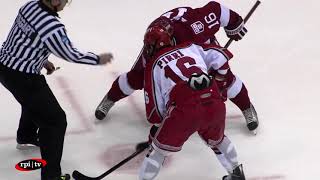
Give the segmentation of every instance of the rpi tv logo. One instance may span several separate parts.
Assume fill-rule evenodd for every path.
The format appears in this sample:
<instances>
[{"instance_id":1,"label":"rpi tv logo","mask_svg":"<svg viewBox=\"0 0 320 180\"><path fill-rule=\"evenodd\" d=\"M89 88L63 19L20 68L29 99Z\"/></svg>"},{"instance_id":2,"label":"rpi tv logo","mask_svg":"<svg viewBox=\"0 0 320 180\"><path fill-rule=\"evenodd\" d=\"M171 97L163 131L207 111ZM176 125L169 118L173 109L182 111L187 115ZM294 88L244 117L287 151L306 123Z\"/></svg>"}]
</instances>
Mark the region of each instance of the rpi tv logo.
<instances>
[{"instance_id":1,"label":"rpi tv logo","mask_svg":"<svg viewBox=\"0 0 320 180\"><path fill-rule=\"evenodd\" d=\"M32 158L33 159L24 160L16 164L15 168L20 171L31 171L39 169L45 166L46 166L47 162L46 161L42 159Z\"/></svg>"}]
</instances>

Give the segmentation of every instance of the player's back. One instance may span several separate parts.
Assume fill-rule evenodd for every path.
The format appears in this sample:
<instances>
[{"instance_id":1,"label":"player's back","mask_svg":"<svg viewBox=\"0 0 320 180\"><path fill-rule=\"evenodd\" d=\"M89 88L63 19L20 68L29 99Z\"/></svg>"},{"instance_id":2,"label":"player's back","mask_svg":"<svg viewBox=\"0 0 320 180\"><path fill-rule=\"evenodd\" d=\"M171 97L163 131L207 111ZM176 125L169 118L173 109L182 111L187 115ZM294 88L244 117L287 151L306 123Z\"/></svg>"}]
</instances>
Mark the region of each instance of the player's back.
<instances>
[{"instance_id":1,"label":"player's back","mask_svg":"<svg viewBox=\"0 0 320 180\"><path fill-rule=\"evenodd\" d=\"M177 42L179 43L183 42L190 41L197 43L211 43L210 39L215 39L215 34L219 31L220 27L226 26L229 19L228 14L230 10L222 6L218 2L212 1L202 7L193 9L189 7L181 7L173 9L167 12L162 15L172 20L174 27L174 36Z\"/></svg>"},{"instance_id":2,"label":"player's back","mask_svg":"<svg viewBox=\"0 0 320 180\"><path fill-rule=\"evenodd\" d=\"M169 95L171 90L177 83L182 82L187 82L193 73L197 74L208 73L208 68L212 66L215 63L219 64L223 64L227 61L225 58L221 58L213 59L222 55L219 51L212 52L216 54L209 57L204 50L202 46L190 43L184 43L175 47L169 48L164 49L157 54L155 60L147 64L146 73L147 71L146 78L151 75L154 87L156 91L155 95L159 97L163 97L166 104L169 99Z\"/></svg>"},{"instance_id":3,"label":"player's back","mask_svg":"<svg viewBox=\"0 0 320 180\"><path fill-rule=\"evenodd\" d=\"M206 64L201 55L198 49L199 48L197 45L189 43L184 43L176 47L164 49L164 51L160 51L160 55L156 59L154 63L157 64L153 68L153 75L160 83L161 88L164 93L168 92L175 84L181 81L188 81L188 80L194 72L198 74L203 73L207 73L208 69Z\"/></svg>"},{"instance_id":4,"label":"player's back","mask_svg":"<svg viewBox=\"0 0 320 180\"><path fill-rule=\"evenodd\" d=\"M222 48L214 45L198 45L190 43L183 43L174 47L165 48L160 51L151 59L147 62L144 77L144 85L146 101L146 113L149 121L155 123L159 123L166 113L166 106L172 97L172 89L178 84L185 84L175 91L175 97L189 97L188 100L192 99L188 96L197 92L190 88L186 88L186 83L193 73L199 74L208 73L209 68L217 69L223 66L228 60L228 59L220 48ZM221 98L220 94L215 82L213 80L210 92L212 98Z\"/></svg>"}]
</instances>

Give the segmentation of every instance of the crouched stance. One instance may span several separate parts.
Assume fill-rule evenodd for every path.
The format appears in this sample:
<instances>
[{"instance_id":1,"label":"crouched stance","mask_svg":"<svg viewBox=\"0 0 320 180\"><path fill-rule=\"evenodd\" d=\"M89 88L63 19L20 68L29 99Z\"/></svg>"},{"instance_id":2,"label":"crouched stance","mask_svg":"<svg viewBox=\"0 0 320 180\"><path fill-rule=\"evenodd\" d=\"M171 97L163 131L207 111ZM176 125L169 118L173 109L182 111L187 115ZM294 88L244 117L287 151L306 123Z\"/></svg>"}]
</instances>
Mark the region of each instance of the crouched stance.
<instances>
[{"instance_id":1,"label":"crouched stance","mask_svg":"<svg viewBox=\"0 0 320 180\"><path fill-rule=\"evenodd\" d=\"M206 143L217 155L220 162L226 169L229 174L223 177L224 180L244 180L245 178L242 170L242 166L238 163L236 150L229 139L224 134L226 109L224 102L217 85L214 79L208 75L209 70L217 70L227 64L228 59L232 56L227 50L215 45L198 45L187 43L176 45L172 38L171 27L159 24L155 24L147 29L144 39L144 46L148 55L150 60L146 64L144 80L145 80L145 98L147 119L150 123L154 124L150 135L152 142L149 152L145 158L141 167L139 177L140 180L152 180L157 176L164 161L168 154L180 151L184 143L194 132L198 132L200 136Z\"/></svg>"}]
</instances>

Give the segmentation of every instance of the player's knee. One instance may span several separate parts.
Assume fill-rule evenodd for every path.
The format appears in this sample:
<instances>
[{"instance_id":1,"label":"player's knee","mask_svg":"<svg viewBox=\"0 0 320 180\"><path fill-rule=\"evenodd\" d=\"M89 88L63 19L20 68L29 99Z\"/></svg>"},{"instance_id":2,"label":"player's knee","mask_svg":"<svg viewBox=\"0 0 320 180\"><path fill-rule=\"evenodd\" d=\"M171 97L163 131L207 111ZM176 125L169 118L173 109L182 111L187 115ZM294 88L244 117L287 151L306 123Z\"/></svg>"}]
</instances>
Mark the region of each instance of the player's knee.
<instances>
[{"instance_id":1,"label":"player's knee","mask_svg":"<svg viewBox=\"0 0 320 180\"><path fill-rule=\"evenodd\" d=\"M169 153L169 152L159 149L158 147L153 144L152 145L142 164L139 175L139 180L153 180L158 174L166 157Z\"/></svg>"},{"instance_id":2,"label":"player's knee","mask_svg":"<svg viewBox=\"0 0 320 180\"><path fill-rule=\"evenodd\" d=\"M143 69L141 70L132 70L127 73L127 77L129 86L133 89L135 90L139 90L143 89L144 85L143 82L144 84L144 73Z\"/></svg>"},{"instance_id":3,"label":"player's knee","mask_svg":"<svg viewBox=\"0 0 320 180\"><path fill-rule=\"evenodd\" d=\"M223 132L221 135L221 133L213 135L209 138L204 137L200 132L199 134L200 136L207 146L214 150L216 149L219 144L221 144L224 138Z\"/></svg>"},{"instance_id":4,"label":"player's knee","mask_svg":"<svg viewBox=\"0 0 320 180\"><path fill-rule=\"evenodd\" d=\"M121 74L118 78L118 82L120 90L124 93L122 94L129 95L131 94L136 90L130 86L128 79L128 74L130 73L123 73L125 74Z\"/></svg>"},{"instance_id":5,"label":"player's knee","mask_svg":"<svg viewBox=\"0 0 320 180\"><path fill-rule=\"evenodd\" d=\"M240 92L242 88L243 84L241 80L236 76L235 76L233 81L228 87L227 96L229 99L232 98L236 97Z\"/></svg>"}]
</instances>

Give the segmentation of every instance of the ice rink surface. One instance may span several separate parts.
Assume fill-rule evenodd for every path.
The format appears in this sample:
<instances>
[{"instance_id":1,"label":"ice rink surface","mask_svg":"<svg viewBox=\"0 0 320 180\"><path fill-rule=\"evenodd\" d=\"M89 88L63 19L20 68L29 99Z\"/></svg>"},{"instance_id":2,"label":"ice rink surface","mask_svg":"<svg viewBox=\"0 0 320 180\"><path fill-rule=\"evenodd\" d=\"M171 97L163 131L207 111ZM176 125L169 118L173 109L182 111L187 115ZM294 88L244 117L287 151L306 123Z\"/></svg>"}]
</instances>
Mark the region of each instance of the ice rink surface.
<instances>
[{"instance_id":1,"label":"ice rink surface","mask_svg":"<svg viewBox=\"0 0 320 180\"><path fill-rule=\"evenodd\" d=\"M319 119L320 97L320 63L319 34L320 24L318 11L320 2L316 0L301 1L297 0L265 0L246 24L249 32L241 42L234 42L230 48L234 55L231 65L234 72L245 82L260 119L260 128L257 136L251 135L246 129L244 119L239 109L229 102L227 104L227 122L226 133L236 146L240 161L243 165L248 180L296 180L319 179L320 143ZM208 2L204 0L124 0L120 1L110 0L101 0L79 1L74 0L61 14L61 21L65 24L72 41L80 48L100 53L107 51L114 53L115 60L111 65L99 67L71 64L53 56L49 58L60 70L47 77L48 82L68 117L68 126L62 163L63 172L70 173L76 169L88 175L98 176L134 151L134 144L147 139L149 125L146 122L144 115L144 103L142 91L137 91L132 96L117 103L111 110L107 120L99 122L94 119L94 110L111 85L117 75L130 69L141 48L143 35L148 24L155 18L166 11L179 6L200 7ZM0 119L1 123L0 134L0 180L40 180L40 171L28 172L20 172L15 169L15 164L23 160L40 156L37 150L21 152L15 149L15 135L21 110L19 105L8 91L0 85ZM165 165L157 179L168 180L219 180L225 173L214 154L195 134L184 146L182 151L173 155ZM0 43L4 41L16 16L18 9L26 0L1 0L0 21ZM131 180L138 179L137 173L139 165L143 157L139 156L122 168L109 175L106 179L119 180ZM226 0L221 2L244 16L255 2L254 0L244 0L238 1ZM222 45L227 41L223 30L217 35Z\"/></svg>"}]
</instances>

